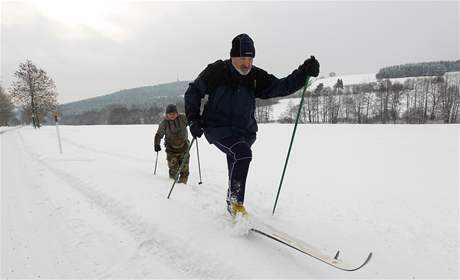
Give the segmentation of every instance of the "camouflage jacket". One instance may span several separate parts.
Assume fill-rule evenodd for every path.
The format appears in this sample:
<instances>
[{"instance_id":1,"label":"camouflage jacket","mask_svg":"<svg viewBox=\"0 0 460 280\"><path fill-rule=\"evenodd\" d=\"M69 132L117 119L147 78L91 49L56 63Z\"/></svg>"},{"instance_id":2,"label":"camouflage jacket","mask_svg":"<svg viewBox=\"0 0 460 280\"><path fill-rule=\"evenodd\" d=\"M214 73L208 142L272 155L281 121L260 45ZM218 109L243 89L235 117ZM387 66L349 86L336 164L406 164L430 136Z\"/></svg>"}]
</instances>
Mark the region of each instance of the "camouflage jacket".
<instances>
[{"instance_id":1,"label":"camouflage jacket","mask_svg":"<svg viewBox=\"0 0 460 280\"><path fill-rule=\"evenodd\" d=\"M154 144L160 144L162 138L165 137L165 141L166 152L181 152L187 149L188 145L188 139L187 120L185 114L179 114L177 118L173 121L165 118L160 124L154 138Z\"/></svg>"}]
</instances>

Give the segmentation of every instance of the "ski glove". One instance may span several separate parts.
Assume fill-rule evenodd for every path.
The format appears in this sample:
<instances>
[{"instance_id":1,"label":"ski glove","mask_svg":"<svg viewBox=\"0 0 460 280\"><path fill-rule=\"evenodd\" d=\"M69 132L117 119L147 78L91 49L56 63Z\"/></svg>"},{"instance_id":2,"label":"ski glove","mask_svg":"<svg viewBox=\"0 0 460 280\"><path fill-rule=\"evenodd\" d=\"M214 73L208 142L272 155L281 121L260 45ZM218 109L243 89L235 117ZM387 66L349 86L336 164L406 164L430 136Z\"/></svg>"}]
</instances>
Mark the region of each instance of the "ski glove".
<instances>
[{"instance_id":1,"label":"ski glove","mask_svg":"<svg viewBox=\"0 0 460 280\"><path fill-rule=\"evenodd\" d=\"M319 70L320 66L319 63L314 56L311 56L309 59L305 60L305 62L300 66L302 69L304 73L311 77L317 77L319 74Z\"/></svg>"},{"instance_id":2,"label":"ski glove","mask_svg":"<svg viewBox=\"0 0 460 280\"><path fill-rule=\"evenodd\" d=\"M203 132L203 129L199 121L192 121L189 128L191 133L194 138L198 138L202 136Z\"/></svg>"},{"instance_id":3,"label":"ski glove","mask_svg":"<svg viewBox=\"0 0 460 280\"><path fill-rule=\"evenodd\" d=\"M161 151L161 146L159 144L155 144L154 147L155 152L157 152Z\"/></svg>"}]
</instances>

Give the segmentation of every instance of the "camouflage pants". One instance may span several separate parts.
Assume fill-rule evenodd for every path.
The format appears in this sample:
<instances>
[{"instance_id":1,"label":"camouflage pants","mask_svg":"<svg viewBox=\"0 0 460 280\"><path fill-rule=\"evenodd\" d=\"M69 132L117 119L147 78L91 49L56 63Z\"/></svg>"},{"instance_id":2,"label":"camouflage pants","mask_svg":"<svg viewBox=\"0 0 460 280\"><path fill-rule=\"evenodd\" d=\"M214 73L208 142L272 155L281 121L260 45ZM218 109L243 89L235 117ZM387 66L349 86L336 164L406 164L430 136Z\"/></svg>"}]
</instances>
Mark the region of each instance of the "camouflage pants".
<instances>
[{"instance_id":1,"label":"camouflage pants","mask_svg":"<svg viewBox=\"0 0 460 280\"><path fill-rule=\"evenodd\" d=\"M185 156L186 152L176 153L178 152L167 152L167 159L169 170L169 177L174 179L179 169L182 162L184 156ZM189 158L188 156L181 171L180 176L182 178L188 178L189 174Z\"/></svg>"}]
</instances>

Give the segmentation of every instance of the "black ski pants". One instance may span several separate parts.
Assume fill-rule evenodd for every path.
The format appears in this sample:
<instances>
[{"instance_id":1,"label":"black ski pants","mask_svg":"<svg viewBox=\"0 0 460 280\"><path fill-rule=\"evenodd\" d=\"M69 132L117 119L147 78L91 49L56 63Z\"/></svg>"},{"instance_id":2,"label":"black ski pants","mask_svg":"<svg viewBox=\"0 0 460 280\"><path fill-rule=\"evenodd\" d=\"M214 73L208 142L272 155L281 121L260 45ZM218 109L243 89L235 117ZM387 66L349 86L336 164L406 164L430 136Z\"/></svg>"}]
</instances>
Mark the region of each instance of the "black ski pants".
<instances>
[{"instance_id":1,"label":"black ski pants","mask_svg":"<svg viewBox=\"0 0 460 280\"><path fill-rule=\"evenodd\" d=\"M229 184L228 182L227 203L235 202L244 203L245 187L249 166L252 159L252 154L251 147L254 141L239 137L232 136L232 137L225 138L214 142L215 146L220 150L226 154L227 160Z\"/></svg>"}]
</instances>

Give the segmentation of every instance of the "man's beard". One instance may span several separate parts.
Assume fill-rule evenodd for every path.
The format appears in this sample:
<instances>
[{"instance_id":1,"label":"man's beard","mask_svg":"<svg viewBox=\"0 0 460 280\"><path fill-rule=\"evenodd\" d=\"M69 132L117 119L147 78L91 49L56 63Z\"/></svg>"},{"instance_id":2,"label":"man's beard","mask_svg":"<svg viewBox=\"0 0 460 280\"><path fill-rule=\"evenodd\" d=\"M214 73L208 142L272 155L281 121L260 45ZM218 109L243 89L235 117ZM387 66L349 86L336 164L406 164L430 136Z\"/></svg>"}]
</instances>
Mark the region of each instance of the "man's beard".
<instances>
[{"instance_id":1,"label":"man's beard","mask_svg":"<svg viewBox=\"0 0 460 280\"><path fill-rule=\"evenodd\" d=\"M251 67L246 70L241 70L237 68L235 69L239 72L238 73L244 76L248 74L249 74L249 73L251 69Z\"/></svg>"},{"instance_id":2,"label":"man's beard","mask_svg":"<svg viewBox=\"0 0 460 280\"><path fill-rule=\"evenodd\" d=\"M244 70L240 69L232 63L234 67L237 71L239 74L244 76L248 74L249 74L250 70L251 72L252 66L248 67L250 68Z\"/></svg>"}]
</instances>

